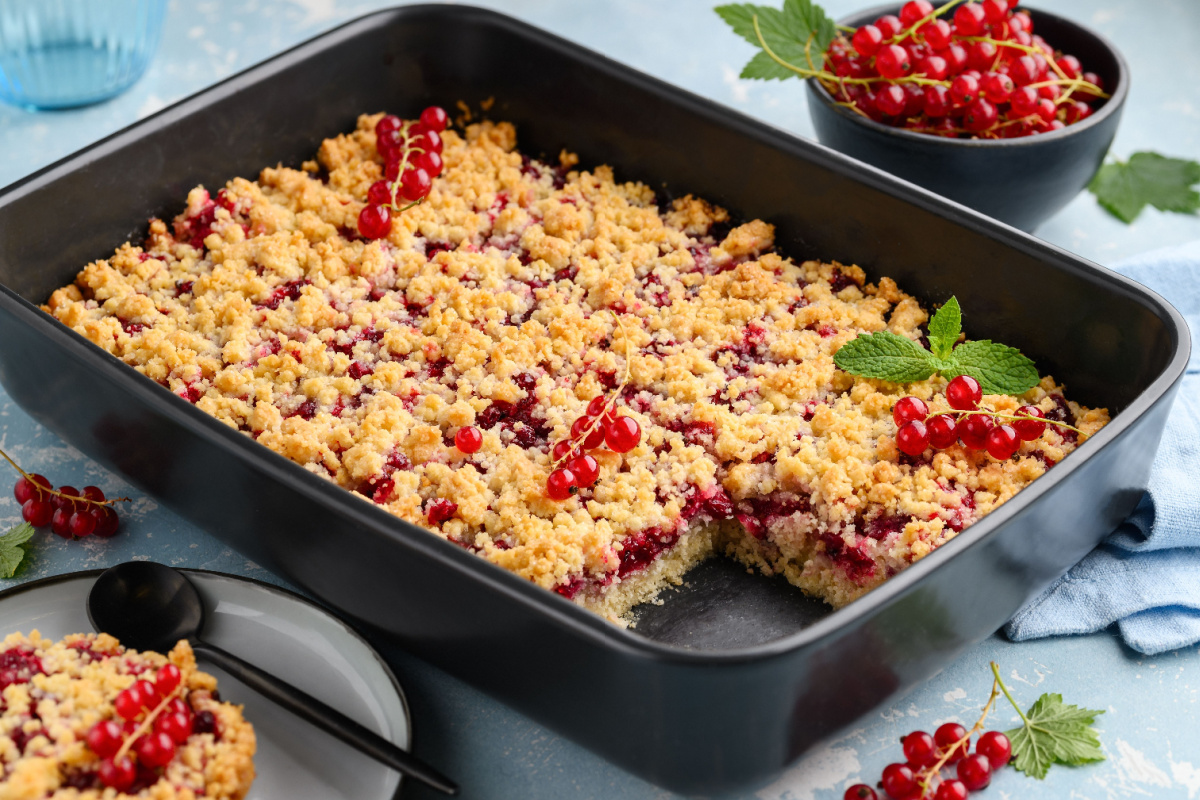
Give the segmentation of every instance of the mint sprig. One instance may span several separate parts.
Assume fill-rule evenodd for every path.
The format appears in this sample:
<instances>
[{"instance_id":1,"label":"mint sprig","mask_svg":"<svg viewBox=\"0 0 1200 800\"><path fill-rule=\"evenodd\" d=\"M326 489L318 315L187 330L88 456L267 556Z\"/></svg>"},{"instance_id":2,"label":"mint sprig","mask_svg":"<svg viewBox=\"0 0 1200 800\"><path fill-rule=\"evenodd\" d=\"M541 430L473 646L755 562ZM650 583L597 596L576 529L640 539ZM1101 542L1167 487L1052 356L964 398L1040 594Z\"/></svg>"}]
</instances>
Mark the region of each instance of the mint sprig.
<instances>
[{"instance_id":1,"label":"mint sprig","mask_svg":"<svg viewBox=\"0 0 1200 800\"><path fill-rule=\"evenodd\" d=\"M966 374L978 381L984 393L1019 395L1038 385L1039 376L1034 363L1014 348L987 340L970 341L954 346L961 334L961 310L957 299L953 297L935 313L929 324L930 351L911 339L886 331L862 334L844 345L834 355L834 364L847 373L898 383L907 383L925 380L936 373L948 379Z\"/></svg>"},{"instance_id":2,"label":"mint sprig","mask_svg":"<svg viewBox=\"0 0 1200 800\"><path fill-rule=\"evenodd\" d=\"M30 540L34 534L35 530L28 522L23 522L0 536L0 578L12 578L23 559L26 553L22 546Z\"/></svg>"}]
</instances>

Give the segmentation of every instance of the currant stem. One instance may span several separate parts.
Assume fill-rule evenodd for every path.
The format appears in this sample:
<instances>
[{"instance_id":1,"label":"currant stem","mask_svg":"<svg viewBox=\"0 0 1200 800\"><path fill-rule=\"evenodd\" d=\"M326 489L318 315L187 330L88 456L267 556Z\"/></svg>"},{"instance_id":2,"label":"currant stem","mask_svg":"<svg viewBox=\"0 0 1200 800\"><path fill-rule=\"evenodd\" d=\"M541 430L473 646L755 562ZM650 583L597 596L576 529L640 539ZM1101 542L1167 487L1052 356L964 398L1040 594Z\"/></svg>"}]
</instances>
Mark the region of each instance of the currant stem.
<instances>
[{"instance_id":1,"label":"currant stem","mask_svg":"<svg viewBox=\"0 0 1200 800\"><path fill-rule=\"evenodd\" d=\"M995 662L990 662L995 676L989 698L982 710L981 716L967 733L951 745L945 748L945 754L937 762L918 773L925 776L921 781L922 795L930 788L929 784L935 777L939 776L941 770L959 748L964 747L975 733L983 729L986 720L1001 690L1008 696L1007 691L999 677L998 668Z\"/></svg>"},{"instance_id":2,"label":"currant stem","mask_svg":"<svg viewBox=\"0 0 1200 800\"><path fill-rule=\"evenodd\" d=\"M7 453L0 449L0 456L12 466L25 479L38 488L39 491L76 502L103 507L109 507L118 502L131 502L131 497L107 498L101 502L79 495L67 494L57 490L46 487L32 480L32 475L23 470Z\"/></svg>"},{"instance_id":3,"label":"currant stem","mask_svg":"<svg viewBox=\"0 0 1200 800\"><path fill-rule=\"evenodd\" d=\"M120 748L113 757L114 763L119 762L121 758L125 756L139 738L149 732L157 718L169 703L173 699L182 692L183 686L182 682L176 688L162 699L158 705L146 715L142 723L123 742Z\"/></svg>"},{"instance_id":4,"label":"currant stem","mask_svg":"<svg viewBox=\"0 0 1200 800\"><path fill-rule=\"evenodd\" d=\"M1066 423L1053 420L1043 417L1035 417L1028 415L1013 414L985 409L975 409L971 410L956 410L952 412L939 412L928 416L926 421L942 414L953 413L964 415L986 415L1001 419L1016 421L1025 420L1053 425L1071 430L1085 438L1089 438L1089 435L1080 429Z\"/></svg>"},{"instance_id":5,"label":"currant stem","mask_svg":"<svg viewBox=\"0 0 1200 800\"><path fill-rule=\"evenodd\" d=\"M409 158L412 153L424 153L424 148L410 146L411 141L416 137L411 135L410 131L414 121L404 122L402 129L405 143L402 156L399 161L397 176L391 187L391 200L389 207L392 212L398 214L421 203L424 198L413 201L402 207L398 207L398 195L401 184L401 179L408 165Z\"/></svg>"},{"instance_id":6,"label":"currant stem","mask_svg":"<svg viewBox=\"0 0 1200 800\"><path fill-rule=\"evenodd\" d=\"M991 661L990 665L995 677L995 685L998 685L1025 725L1030 724L1026 716L1013 698L1003 681L999 673L997 662Z\"/></svg>"}]
</instances>

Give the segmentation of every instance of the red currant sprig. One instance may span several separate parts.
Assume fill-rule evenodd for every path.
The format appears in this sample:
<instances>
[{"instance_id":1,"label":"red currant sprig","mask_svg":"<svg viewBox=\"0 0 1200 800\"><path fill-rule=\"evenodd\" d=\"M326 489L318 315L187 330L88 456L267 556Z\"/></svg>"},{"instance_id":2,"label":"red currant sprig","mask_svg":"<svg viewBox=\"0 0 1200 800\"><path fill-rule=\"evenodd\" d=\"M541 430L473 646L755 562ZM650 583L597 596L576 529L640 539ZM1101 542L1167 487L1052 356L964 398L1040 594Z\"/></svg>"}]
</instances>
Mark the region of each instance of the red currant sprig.
<instances>
[{"instance_id":1,"label":"red currant sprig","mask_svg":"<svg viewBox=\"0 0 1200 800\"><path fill-rule=\"evenodd\" d=\"M910 396L897 401L893 409L893 418L898 427L896 438L897 448L906 454L915 457L919 456L929 447L944 449L960 442L969 449L986 450L993 458L1003 461L1015 455L1022 441L1033 441L1041 437L1048 424L1071 430L1084 437L1084 432L1070 424L1047 419L1038 407L1027 405L1020 407L1015 414L978 408L983 392L978 381L968 375L960 375L950 380L945 393L947 402L955 412L930 415L927 404L918 398Z\"/></svg>"},{"instance_id":2,"label":"red currant sprig","mask_svg":"<svg viewBox=\"0 0 1200 800\"><path fill-rule=\"evenodd\" d=\"M93 535L108 539L116 534L119 526L119 518L113 506L117 502L129 502L130 498L106 498L102 490L94 486L87 486L81 491L65 485L55 489L50 481L40 474L26 472L4 451L0 449L0 456L21 474L14 487L14 496L21 505L23 519L35 527L51 526L54 533L67 539L80 538Z\"/></svg>"},{"instance_id":3,"label":"red currant sprig","mask_svg":"<svg viewBox=\"0 0 1200 800\"><path fill-rule=\"evenodd\" d=\"M443 170L441 133L448 124L447 114L441 107L431 106L425 109L417 120L404 121L393 115L385 115L376 124L376 148L384 162L385 179L372 184L368 191L368 203L358 215L359 234L368 239L382 239L390 233L392 217L422 202L430 193L433 181Z\"/></svg>"},{"instance_id":4,"label":"red currant sprig","mask_svg":"<svg viewBox=\"0 0 1200 800\"><path fill-rule=\"evenodd\" d=\"M130 753L136 756L137 764L150 769L163 767L175 757L177 745L182 745L195 731L195 718L189 705L179 697L183 689L181 671L174 664L166 664L157 671L153 682L142 678L118 694L114 702L115 712L125 721L124 726L113 719L101 720L90 729L86 737L87 746L103 760L98 775L105 786L124 793L133 785L137 770Z\"/></svg>"}]
</instances>

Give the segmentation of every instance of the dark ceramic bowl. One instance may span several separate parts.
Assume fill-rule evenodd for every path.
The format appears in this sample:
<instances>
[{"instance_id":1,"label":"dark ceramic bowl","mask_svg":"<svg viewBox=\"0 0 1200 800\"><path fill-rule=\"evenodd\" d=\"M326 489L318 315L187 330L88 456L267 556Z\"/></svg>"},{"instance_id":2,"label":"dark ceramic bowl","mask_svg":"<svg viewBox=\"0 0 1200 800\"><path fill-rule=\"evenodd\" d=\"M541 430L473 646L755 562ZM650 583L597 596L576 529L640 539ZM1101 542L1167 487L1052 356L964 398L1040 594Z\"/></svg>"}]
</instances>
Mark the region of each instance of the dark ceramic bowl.
<instances>
[{"instance_id":1,"label":"dark ceramic bowl","mask_svg":"<svg viewBox=\"0 0 1200 800\"><path fill-rule=\"evenodd\" d=\"M1035 30L1054 48L1078 57L1086 70L1098 73L1111 96L1086 119L1054 132L1011 139L989 140L950 139L909 131L869 120L836 104L830 94L815 80L808 80L809 111L820 142L842 152L1021 229L1032 230L1059 210L1086 186L1101 165L1117 129L1129 86L1129 69L1119 52L1106 39L1063 17L1030 8ZM897 6L881 6L844 18L839 23L856 28L888 13L897 13Z\"/></svg>"}]
</instances>

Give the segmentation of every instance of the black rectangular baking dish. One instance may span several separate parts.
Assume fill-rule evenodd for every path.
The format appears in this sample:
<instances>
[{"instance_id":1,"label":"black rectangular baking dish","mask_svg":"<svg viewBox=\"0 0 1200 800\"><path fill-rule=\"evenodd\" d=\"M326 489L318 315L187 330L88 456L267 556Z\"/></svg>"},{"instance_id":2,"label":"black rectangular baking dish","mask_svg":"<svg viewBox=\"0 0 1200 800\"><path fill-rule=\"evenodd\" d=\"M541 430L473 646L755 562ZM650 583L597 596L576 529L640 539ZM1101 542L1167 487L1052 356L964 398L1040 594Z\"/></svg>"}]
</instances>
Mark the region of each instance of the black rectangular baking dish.
<instances>
[{"instance_id":1,"label":"black rectangular baking dish","mask_svg":"<svg viewBox=\"0 0 1200 800\"><path fill-rule=\"evenodd\" d=\"M1161 298L1111 272L814 144L781 132L504 16L462 6L414 6L372 14L312 40L138 123L0 192L0 380L21 406L72 444L238 548L326 601L387 633L412 652L481 687L643 777L676 790L709 793L763 781L817 741L925 678L996 628L1022 603L1090 549L1129 512L1140 495L1190 346L1183 321ZM638 627L625 631L394 517L259 446L129 369L35 308L86 263L143 234L148 216L177 214L188 189L311 157L322 138L352 128L358 112L385 109L408 115L429 103L478 105L490 97L492 117L516 122L524 152L556 155L563 146L579 153L583 165L610 163L622 179L643 179L665 195L693 192L724 205L743 218L761 217L777 225L780 249L788 255L854 262L933 303L958 295L972 338L994 337L1022 349L1068 386L1073 399L1117 412L1113 423L1001 509L861 600L833 613L784 586L714 561L693 571L690 588L646 611Z\"/></svg>"}]
</instances>

